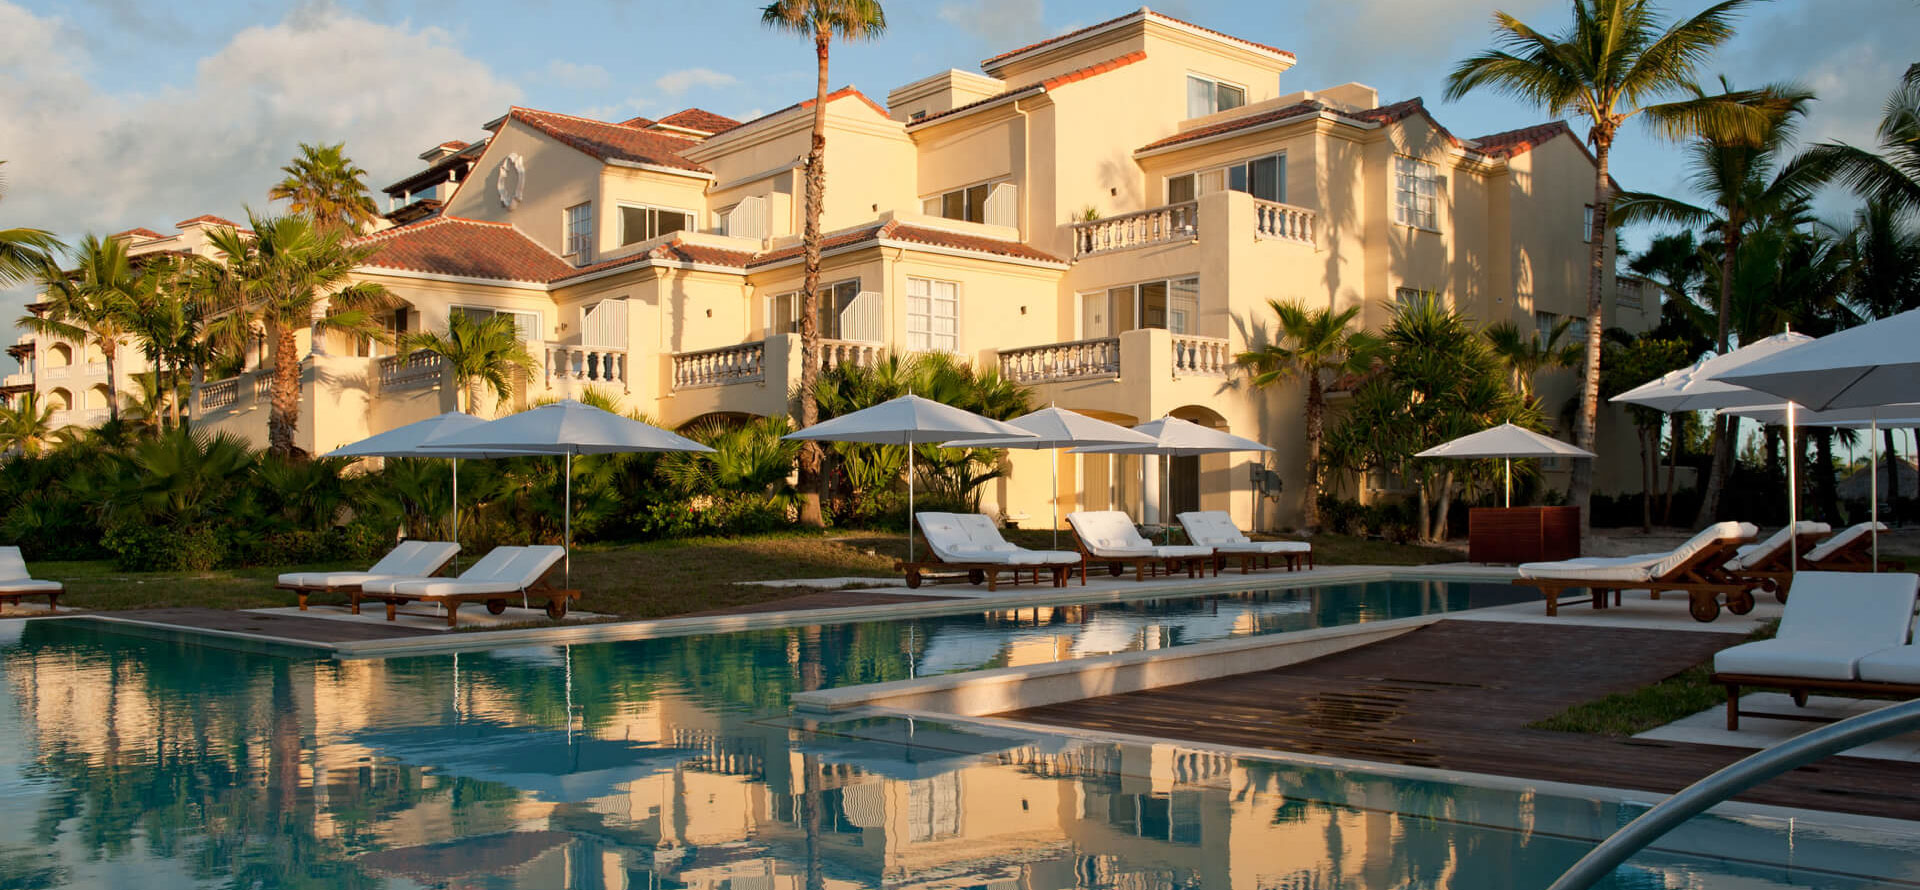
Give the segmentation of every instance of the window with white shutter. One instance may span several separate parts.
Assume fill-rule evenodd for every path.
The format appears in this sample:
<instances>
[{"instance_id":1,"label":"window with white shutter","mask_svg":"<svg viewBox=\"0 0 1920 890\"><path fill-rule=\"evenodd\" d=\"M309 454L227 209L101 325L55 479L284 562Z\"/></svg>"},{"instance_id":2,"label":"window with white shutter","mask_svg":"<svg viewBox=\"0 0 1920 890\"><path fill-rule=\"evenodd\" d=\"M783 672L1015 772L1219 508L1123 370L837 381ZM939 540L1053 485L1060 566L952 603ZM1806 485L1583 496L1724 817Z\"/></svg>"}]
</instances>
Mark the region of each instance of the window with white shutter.
<instances>
[{"instance_id":1,"label":"window with white shutter","mask_svg":"<svg viewBox=\"0 0 1920 890\"><path fill-rule=\"evenodd\" d=\"M1019 223L1019 212L1017 186L1011 182L1002 182L992 185L986 204L984 222L993 225L1018 228Z\"/></svg>"},{"instance_id":2,"label":"window with white shutter","mask_svg":"<svg viewBox=\"0 0 1920 890\"><path fill-rule=\"evenodd\" d=\"M754 239L765 239L767 230L767 200L761 196L752 196L744 199L723 213L723 233L730 236Z\"/></svg>"},{"instance_id":3,"label":"window with white shutter","mask_svg":"<svg viewBox=\"0 0 1920 890\"><path fill-rule=\"evenodd\" d=\"M1404 156L1395 156L1394 161L1395 183L1395 223L1437 231L1437 194L1439 175L1435 165Z\"/></svg>"},{"instance_id":4,"label":"window with white shutter","mask_svg":"<svg viewBox=\"0 0 1920 890\"><path fill-rule=\"evenodd\" d=\"M622 298L601 301L582 308L582 345L589 348L627 349L627 300Z\"/></svg>"},{"instance_id":5,"label":"window with white shutter","mask_svg":"<svg viewBox=\"0 0 1920 890\"><path fill-rule=\"evenodd\" d=\"M958 284L954 282L909 277L907 299L907 344L909 351L924 352L957 352L959 348L958 337Z\"/></svg>"},{"instance_id":6,"label":"window with white shutter","mask_svg":"<svg viewBox=\"0 0 1920 890\"><path fill-rule=\"evenodd\" d=\"M575 257L580 264L591 262L593 246L593 225L592 204L589 202L567 207L565 225L565 255Z\"/></svg>"}]
</instances>

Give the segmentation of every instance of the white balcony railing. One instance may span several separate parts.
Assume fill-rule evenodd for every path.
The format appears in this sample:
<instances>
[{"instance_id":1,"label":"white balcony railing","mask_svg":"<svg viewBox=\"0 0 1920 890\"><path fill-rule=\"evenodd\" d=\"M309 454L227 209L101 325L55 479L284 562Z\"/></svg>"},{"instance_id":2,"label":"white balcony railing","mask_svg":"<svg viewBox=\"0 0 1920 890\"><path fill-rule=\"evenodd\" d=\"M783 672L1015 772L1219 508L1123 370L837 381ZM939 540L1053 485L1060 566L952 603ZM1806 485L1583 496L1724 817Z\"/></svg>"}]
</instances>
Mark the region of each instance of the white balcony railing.
<instances>
[{"instance_id":1,"label":"white balcony railing","mask_svg":"<svg viewBox=\"0 0 1920 890\"><path fill-rule=\"evenodd\" d=\"M200 406L202 410L216 410L232 406L238 400L238 388L240 377L231 377L205 383L200 388Z\"/></svg>"},{"instance_id":2,"label":"white balcony railing","mask_svg":"<svg viewBox=\"0 0 1920 890\"><path fill-rule=\"evenodd\" d=\"M1174 334L1172 338L1173 366L1175 376L1226 376L1233 362L1227 339Z\"/></svg>"},{"instance_id":3,"label":"white balcony railing","mask_svg":"<svg viewBox=\"0 0 1920 890\"><path fill-rule=\"evenodd\" d=\"M619 383L624 387L628 380L628 357L625 349L555 345L546 349L546 368L549 385L555 380L591 383Z\"/></svg>"},{"instance_id":4,"label":"white balcony railing","mask_svg":"<svg viewBox=\"0 0 1920 890\"><path fill-rule=\"evenodd\" d=\"M1043 345L1002 351L999 357L1002 374L1018 383L1027 384L1114 377L1120 373L1120 341L1116 336Z\"/></svg>"},{"instance_id":5,"label":"white balcony railing","mask_svg":"<svg viewBox=\"0 0 1920 890\"><path fill-rule=\"evenodd\" d=\"M1291 241L1313 245L1315 238L1316 212L1306 208L1258 199L1254 199L1257 237Z\"/></svg>"},{"instance_id":6,"label":"white balcony railing","mask_svg":"<svg viewBox=\"0 0 1920 890\"><path fill-rule=\"evenodd\" d=\"M272 398L274 371L273 367L264 367L252 372L252 396L256 403L261 402L269 402Z\"/></svg>"},{"instance_id":7,"label":"white balcony railing","mask_svg":"<svg viewBox=\"0 0 1920 890\"><path fill-rule=\"evenodd\" d=\"M378 359L377 376L381 390L424 388L438 384L443 380L444 358L436 353L418 351L406 356L388 356Z\"/></svg>"},{"instance_id":8,"label":"white balcony railing","mask_svg":"<svg viewBox=\"0 0 1920 890\"><path fill-rule=\"evenodd\" d=\"M1124 250L1183 240L1192 240L1198 237L1198 202L1184 202L1073 224L1074 254L1076 258L1104 252Z\"/></svg>"},{"instance_id":9,"label":"white balcony railing","mask_svg":"<svg viewBox=\"0 0 1920 890\"><path fill-rule=\"evenodd\" d=\"M676 390L765 381L765 360L766 345L763 340L731 346L676 354L673 361L673 386Z\"/></svg>"},{"instance_id":10,"label":"white balcony railing","mask_svg":"<svg viewBox=\"0 0 1920 890\"><path fill-rule=\"evenodd\" d=\"M844 364L850 364L861 367L871 367L884 352L884 347L878 342L823 339L819 341L819 358L822 370L830 370Z\"/></svg>"}]
</instances>

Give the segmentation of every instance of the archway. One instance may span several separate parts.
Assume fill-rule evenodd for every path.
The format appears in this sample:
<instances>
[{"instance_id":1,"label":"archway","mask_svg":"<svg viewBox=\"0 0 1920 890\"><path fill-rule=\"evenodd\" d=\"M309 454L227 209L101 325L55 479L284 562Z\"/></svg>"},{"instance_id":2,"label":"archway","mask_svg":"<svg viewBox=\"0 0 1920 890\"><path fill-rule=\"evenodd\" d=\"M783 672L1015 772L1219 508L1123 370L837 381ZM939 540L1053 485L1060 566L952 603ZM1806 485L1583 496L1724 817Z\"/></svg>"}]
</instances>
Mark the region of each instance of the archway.
<instances>
[{"instance_id":1,"label":"archway","mask_svg":"<svg viewBox=\"0 0 1920 890\"><path fill-rule=\"evenodd\" d=\"M46 364L48 368L64 368L73 365L73 353L71 347L64 343L56 343L48 351Z\"/></svg>"},{"instance_id":2,"label":"archway","mask_svg":"<svg viewBox=\"0 0 1920 890\"><path fill-rule=\"evenodd\" d=\"M1247 465L1250 460L1258 460L1257 456L1235 453L1170 457L1164 463L1167 477L1153 495L1166 497L1165 521L1170 522L1180 513L1207 510L1232 511L1233 493L1244 484L1245 472L1235 473L1235 469ZM1224 432L1232 432L1225 418L1212 408L1200 405L1186 405L1168 412L1175 418ZM1159 468L1150 466L1147 472L1151 479Z\"/></svg>"},{"instance_id":3,"label":"archway","mask_svg":"<svg viewBox=\"0 0 1920 890\"><path fill-rule=\"evenodd\" d=\"M72 397L69 391L63 388L55 388L47 392L46 407L55 411L66 411L71 409L72 403Z\"/></svg>"},{"instance_id":4,"label":"archway","mask_svg":"<svg viewBox=\"0 0 1920 890\"><path fill-rule=\"evenodd\" d=\"M88 410L103 410L110 407L112 395L105 384L96 384L85 391L83 395L83 407Z\"/></svg>"}]
</instances>

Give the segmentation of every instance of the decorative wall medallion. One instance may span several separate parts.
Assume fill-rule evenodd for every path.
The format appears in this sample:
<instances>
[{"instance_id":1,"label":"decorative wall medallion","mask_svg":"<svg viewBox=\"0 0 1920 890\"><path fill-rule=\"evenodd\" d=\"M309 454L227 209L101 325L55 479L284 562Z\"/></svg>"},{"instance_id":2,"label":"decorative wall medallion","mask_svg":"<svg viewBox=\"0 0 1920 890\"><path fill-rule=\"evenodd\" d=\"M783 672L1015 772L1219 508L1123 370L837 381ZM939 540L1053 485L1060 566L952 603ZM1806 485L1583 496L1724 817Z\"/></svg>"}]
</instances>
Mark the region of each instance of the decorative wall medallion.
<instances>
[{"instance_id":1,"label":"decorative wall medallion","mask_svg":"<svg viewBox=\"0 0 1920 890\"><path fill-rule=\"evenodd\" d=\"M496 178L496 188L501 205L505 208L511 209L521 200L524 191L525 169L524 159L517 152L508 155L499 166Z\"/></svg>"}]
</instances>

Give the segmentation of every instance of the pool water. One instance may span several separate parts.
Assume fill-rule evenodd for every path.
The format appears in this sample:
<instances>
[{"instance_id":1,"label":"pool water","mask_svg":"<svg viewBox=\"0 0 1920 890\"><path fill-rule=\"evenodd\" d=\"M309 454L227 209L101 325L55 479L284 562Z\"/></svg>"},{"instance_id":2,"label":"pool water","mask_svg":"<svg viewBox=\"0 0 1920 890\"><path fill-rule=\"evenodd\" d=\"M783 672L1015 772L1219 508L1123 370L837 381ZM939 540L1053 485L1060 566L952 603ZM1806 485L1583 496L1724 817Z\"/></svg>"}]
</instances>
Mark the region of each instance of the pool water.
<instances>
[{"instance_id":1,"label":"pool water","mask_svg":"<svg viewBox=\"0 0 1920 890\"><path fill-rule=\"evenodd\" d=\"M1141 745L882 717L813 723L790 716L786 699L796 691L1437 612L1527 599L1507 585L1402 582L962 614L601 644L346 662L251 653L118 633L85 619L0 624L0 887L607 888L1170 888L1539 888L1639 809L1632 806L1240 758L1171 744ZM1613 888L1920 887L1920 827L1867 830L1814 819L1699 819L1613 877Z\"/></svg>"}]
</instances>

